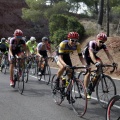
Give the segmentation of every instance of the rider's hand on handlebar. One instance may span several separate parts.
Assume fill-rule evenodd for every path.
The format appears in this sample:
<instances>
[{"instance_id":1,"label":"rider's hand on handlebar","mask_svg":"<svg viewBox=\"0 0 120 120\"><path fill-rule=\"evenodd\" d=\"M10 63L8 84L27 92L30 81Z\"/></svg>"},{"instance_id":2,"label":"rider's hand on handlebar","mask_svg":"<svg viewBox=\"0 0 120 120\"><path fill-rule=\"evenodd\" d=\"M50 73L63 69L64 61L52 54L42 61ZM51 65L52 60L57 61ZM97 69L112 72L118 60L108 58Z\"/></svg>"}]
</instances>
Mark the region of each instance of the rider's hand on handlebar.
<instances>
[{"instance_id":1,"label":"rider's hand on handlebar","mask_svg":"<svg viewBox=\"0 0 120 120\"><path fill-rule=\"evenodd\" d=\"M115 67L119 66L118 65L118 64L114 62L111 64Z\"/></svg>"},{"instance_id":2,"label":"rider's hand on handlebar","mask_svg":"<svg viewBox=\"0 0 120 120\"><path fill-rule=\"evenodd\" d=\"M96 62L95 64L96 68L98 65L99 67L101 63L100 62Z\"/></svg>"}]
</instances>

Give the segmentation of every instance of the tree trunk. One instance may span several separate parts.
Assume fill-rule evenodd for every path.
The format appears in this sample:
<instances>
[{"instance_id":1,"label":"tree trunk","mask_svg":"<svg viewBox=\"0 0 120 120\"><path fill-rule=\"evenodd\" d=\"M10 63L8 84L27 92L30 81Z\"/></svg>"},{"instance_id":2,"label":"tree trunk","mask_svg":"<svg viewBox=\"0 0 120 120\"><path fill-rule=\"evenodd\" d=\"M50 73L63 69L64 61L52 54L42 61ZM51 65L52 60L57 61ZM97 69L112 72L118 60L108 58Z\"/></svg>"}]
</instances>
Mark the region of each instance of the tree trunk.
<instances>
[{"instance_id":1,"label":"tree trunk","mask_svg":"<svg viewBox=\"0 0 120 120\"><path fill-rule=\"evenodd\" d=\"M103 16L103 12L104 4L104 0L100 0L100 3L99 8L100 6L98 17L98 28L99 26L98 30L100 31L102 28Z\"/></svg>"},{"instance_id":2,"label":"tree trunk","mask_svg":"<svg viewBox=\"0 0 120 120\"><path fill-rule=\"evenodd\" d=\"M120 18L119 21L117 29L117 34L120 34Z\"/></svg>"},{"instance_id":3,"label":"tree trunk","mask_svg":"<svg viewBox=\"0 0 120 120\"><path fill-rule=\"evenodd\" d=\"M109 38L109 13L110 9L109 4L109 0L107 0L107 35Z\"/></svg>"}]
</instances>

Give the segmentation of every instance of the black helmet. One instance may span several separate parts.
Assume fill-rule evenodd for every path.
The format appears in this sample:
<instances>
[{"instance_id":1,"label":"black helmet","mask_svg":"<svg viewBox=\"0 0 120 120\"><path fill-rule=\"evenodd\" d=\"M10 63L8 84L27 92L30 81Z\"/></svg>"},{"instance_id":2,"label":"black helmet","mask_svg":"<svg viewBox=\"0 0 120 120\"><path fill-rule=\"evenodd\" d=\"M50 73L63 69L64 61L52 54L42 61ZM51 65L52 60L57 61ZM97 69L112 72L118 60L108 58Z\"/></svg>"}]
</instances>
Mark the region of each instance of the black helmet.
<instances>
[{"instance_id":1,"label":"black helmet","mask_svg":"<svg viewBox=\"0 0 120 120\"><path fill-rule=\"evenodd\" d=\"M7 40L5 38L1 38L1 42L5 42Z\"/></svg>"},{"instance_id":2,"label":"black helmet","mask_svg":"<svg viewBox=\"0 0 120 120\"><path fill-rule=\"evenodd\" d=\"M42 40L43 41L48 41L48 38L47 37L43 37Z\"/></svg>"}]
</instances>

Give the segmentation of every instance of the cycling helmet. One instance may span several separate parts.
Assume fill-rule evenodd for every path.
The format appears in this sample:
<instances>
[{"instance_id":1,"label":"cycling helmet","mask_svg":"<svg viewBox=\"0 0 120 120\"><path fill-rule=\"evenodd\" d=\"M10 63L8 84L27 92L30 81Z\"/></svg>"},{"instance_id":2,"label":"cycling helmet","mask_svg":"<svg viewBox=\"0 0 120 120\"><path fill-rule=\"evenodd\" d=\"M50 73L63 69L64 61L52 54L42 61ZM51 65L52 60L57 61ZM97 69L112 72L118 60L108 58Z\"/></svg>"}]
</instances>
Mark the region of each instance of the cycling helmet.
<instances>
[{"instance_id":1,"label":"cycling helmet","mask_svg":"<svg viewBox=\"0 0 120 120\"><path fill-rule=\"evenodd\" d=\"M43 41L48 41L48 38L47 37L43 37L42 40Z\"/></svg>"},{"instance_id":2,"label":"cycling helmet","mask_svg":"<svg viewBox=\"0 0 120 120\"><path fill-rule=\"evenodd\" d=\"M79 39L79 34L76 32L69 32L68 35L68 39Z\"/></svg>"},{"instance_id":3,"label":"cycling helmet","mask_svg":"<svg viewBox=\"0 0 120 120\"><path fill-rule=\"evenodd\" d=\"M97 40L98 39L105 42L106 40L107 42L107 35L106 34L102 32L103 33L99 33L97 36Z\"/></svg>"},{"instance_id":4,"label":"cycling helmet","mask_svg":"<svg viewBox=\"0 0 120 120\"><path fill-rule=\"evenodd\" d=\"M7 40L5 38L1 38L1 42L5 42Z\"/></svg>"},{"instance_id":5,"label":"cycling helmet","mask_svg":"<svg viewBox=\"0 0 120 120\"><path fill-rule=\"evenodd\" d=\"M30 41L36 41L36 38L32 36L30 39Z\"/></svg>"},{"instance_id":6,"label":"cycling helmet","mask_svg":"<svg viewBox=\"0 0 120 120\"><path fill-rule=\"evenodd\" d=\"M21 36L22 37L23 36L23 32L19 29L16 29L14 32L14 36Z\"/></svg>"}]
</instances>

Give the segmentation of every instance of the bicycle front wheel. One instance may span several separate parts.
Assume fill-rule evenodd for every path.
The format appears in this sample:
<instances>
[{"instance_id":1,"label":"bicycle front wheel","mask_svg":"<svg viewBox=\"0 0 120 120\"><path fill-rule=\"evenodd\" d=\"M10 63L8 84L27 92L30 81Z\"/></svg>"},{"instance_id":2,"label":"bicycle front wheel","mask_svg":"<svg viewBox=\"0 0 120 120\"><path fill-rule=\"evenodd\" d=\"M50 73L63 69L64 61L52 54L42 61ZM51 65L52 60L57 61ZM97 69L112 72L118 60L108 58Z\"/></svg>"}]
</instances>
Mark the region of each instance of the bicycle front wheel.
<instances>
[{"instance_id":1,"label":"bicycle front wheel","mask_svg":"<svg viewBox=\"0 0 120 120\"><path fill-rule=\"evenodd\" d=\"M28 66L26 66L24 76L24 80L26 84L28 82L29 74L29 70Z\"/></svg>"},{"instance_id":2,"label":"bicycle front wheel","mask_svg":"<svg viewBox=\"0 0 120 120\"><path fill-rule=\"evenodd\" d=\"M96 85L96 93L97 99L100 105L104 108L106 108L109 100L115 95L116 95L116 87L114 82L112 78L107 75L103 75L103 77L100 77L100 78L97 84Z\"/></svg>"},{"instance_id":3,"label":"bicycle front wheel","mask_svg":"<svg viewBox=\"0 0 120 120\"><path fill-rule=\"evenodd\" d=\"M72 103L73 110L74 110L76 114L77 112L77 115L81 117L86 113L87 107L87 97L86 90L84 86L82 81L78 79L77 78L73 85L71 93L72 98L75 100L75 103Z\"/></svg>"},{"instance_id":4,"label":"bicycle front wheel","mask_svg":"<svg viewBox=\"0 0 120 120\"><path fill-rule=\"evenodd\" d=\"M47 85L49 84L51 76L51 70L49 65L48 64L45 68L44 73L44 79Z\"/></svg>"},{"instance_id":5,"label":"bicycle front wheel","mask_svg":"<svg viewBox=\"0 0 120 120\"><path fill-rule=\"evenodd\" d=\"M64 96L62 94L61 89L57 90L56 87L56 83L57 75L55 75L57 74L53 75L51 82L51 86L53 99L56 104L59 105L61 104L64 99ZM60 81L59 79L60 83L62 82ZM59 83L59 85L60 85L60 84Z\"/></svg>"},{"instance_id":6,"label":"bicycle front wheel","mask_svg":"<svg viewBox=\"0 0 120 120\"><path fill-rule=\"evenodd\" d=\"M106 120L120 120L120 95L115 95L115 96L111 98L108 104L106 112Z\"/></svg>"},{"instance_id":7,"label":"bicycle front wheel","mask_svg":"<svg viewBox=\"0 0 120 120\"><path fill-rule=\"evenodd\" d=\"M81 71L78 76L78 80L79 78L83 83L84 79L85 73L84 71Z\"/></svg>"},{"instance_id":8,"label":"bicycle front wheel","mask_svg":"<svg viewBox=\"0 0 120 120\"><path fill-rule=\"evenodd\" d=\"M22 71L22 75L19 75L18 84L18 90L20 94L22 94L24 90L24 71Z\"/></svg>"}]
</instances>

